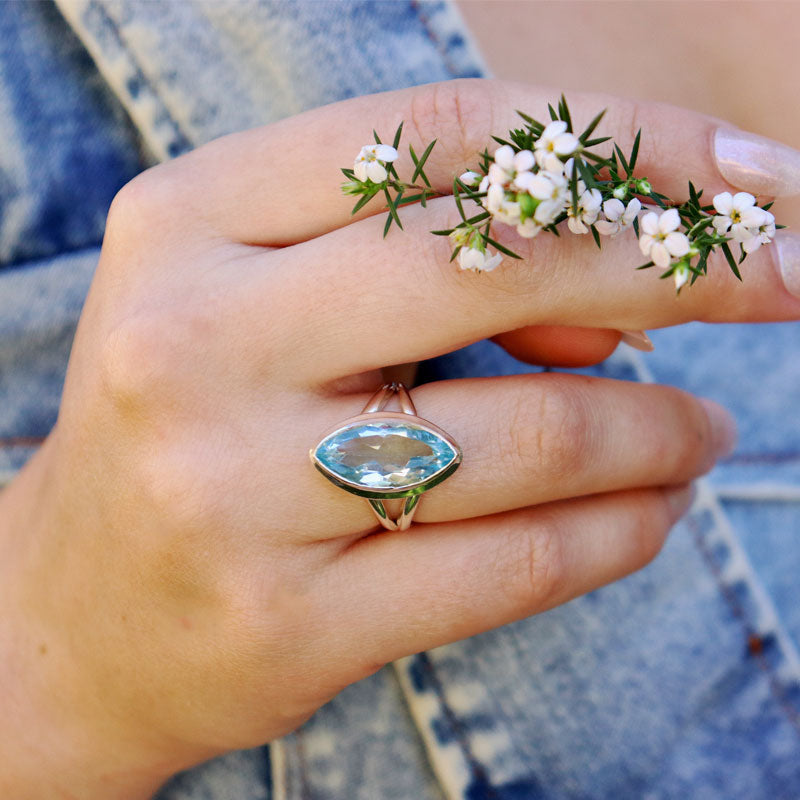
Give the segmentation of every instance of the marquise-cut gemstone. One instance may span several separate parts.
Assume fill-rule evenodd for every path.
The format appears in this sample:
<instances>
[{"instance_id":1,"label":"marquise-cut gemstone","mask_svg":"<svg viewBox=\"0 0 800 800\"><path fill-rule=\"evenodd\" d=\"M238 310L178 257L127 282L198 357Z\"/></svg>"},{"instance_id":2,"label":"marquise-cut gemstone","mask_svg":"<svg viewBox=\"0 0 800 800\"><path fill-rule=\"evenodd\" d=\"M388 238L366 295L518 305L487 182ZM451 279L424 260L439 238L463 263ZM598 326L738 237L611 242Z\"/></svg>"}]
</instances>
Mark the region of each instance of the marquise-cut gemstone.
<instances>
[{"instance_id":1,"label":"marquise-cut gemstone","mask_svg":"<svg viewBox=\"0 0 800 800\"><path fill-rule=\"evenodd\" d=\"M314 454L317 461L335 476L365 489L392 490L398 491L423 484L453 463L458 456L457 451L439 435L418 425L398 420L385 420L372 423L361 423L342 429L327 437L320 443Z\"/></svg>"}]
</instances>

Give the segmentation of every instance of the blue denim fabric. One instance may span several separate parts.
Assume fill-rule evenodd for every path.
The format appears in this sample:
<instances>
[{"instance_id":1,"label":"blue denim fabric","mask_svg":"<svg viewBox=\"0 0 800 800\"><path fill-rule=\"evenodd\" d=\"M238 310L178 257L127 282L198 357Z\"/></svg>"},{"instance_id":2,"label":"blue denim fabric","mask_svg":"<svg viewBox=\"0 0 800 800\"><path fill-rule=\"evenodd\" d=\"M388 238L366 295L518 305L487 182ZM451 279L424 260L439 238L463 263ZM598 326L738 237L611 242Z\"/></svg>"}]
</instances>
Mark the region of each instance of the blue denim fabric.
<instances>
[{"instance_id":1,"label":"blue denim fabric","mask_svg":"<svg viewBox=\"0 0 800 800\"><path fill-rule=\"evenodd\" d=\"M296 732L268 746L226 756L178 776L160 791L159 800L343 800L398 800L578 798L721 799L800 797L800 545L800 358L800 325L693 326L654 332L655 352L644 357L623 347L603 365L581 372L629 380L659 380L717 399L734 411L742 434L737 450L704 481L693 511L674 531L661 555L645 570L551 611L454 644L402 659L341 693ZM26 2L0 4L0 478L11 479L55 421L72 335L96 263L106 209L117 188L144 167L221 135L349 96L485 72L456 11L446 2L336 2L146 3L129 0L63 0L57 5ZM487 341L425 364L423 379L535 372Z\"/></svg>"}]
</instances>

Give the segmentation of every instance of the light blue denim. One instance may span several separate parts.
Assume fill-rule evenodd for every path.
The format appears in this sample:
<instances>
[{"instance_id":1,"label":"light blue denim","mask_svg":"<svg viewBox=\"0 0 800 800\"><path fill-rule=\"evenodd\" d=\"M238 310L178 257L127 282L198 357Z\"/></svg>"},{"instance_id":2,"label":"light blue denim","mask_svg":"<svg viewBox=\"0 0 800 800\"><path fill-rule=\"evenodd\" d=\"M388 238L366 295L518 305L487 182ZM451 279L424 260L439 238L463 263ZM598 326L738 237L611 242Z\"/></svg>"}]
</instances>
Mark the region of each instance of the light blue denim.
<instances>
[{"instance_id":1,"label":"light blue denim","mask_svg":"<svg viewBox=\"0 0 800 800\"><path fill-rule=\"evenodd\" d=\"M800 324L692 326L654 332L655 352L644 356L624 347L588 374L673 384L731 407L742 431L737 450L704 481L692 513L675 529L662 553L645 570L553 610L468 640L402 659L343 692L297 731L270 746L228 755L176 777L159 794L160 800L388 800L602 798L723 800L800 799L800 357ZM359 94L486 72L457 12L446 2L140 2L129 0L0 3L0 476L9 481L55 422L72 335L97 261L107 207L118 188L142 169L224 133L272 121L314 106ZM425 364L424 379L533 372L487 341Z\"/></svg>"}]
</instances>

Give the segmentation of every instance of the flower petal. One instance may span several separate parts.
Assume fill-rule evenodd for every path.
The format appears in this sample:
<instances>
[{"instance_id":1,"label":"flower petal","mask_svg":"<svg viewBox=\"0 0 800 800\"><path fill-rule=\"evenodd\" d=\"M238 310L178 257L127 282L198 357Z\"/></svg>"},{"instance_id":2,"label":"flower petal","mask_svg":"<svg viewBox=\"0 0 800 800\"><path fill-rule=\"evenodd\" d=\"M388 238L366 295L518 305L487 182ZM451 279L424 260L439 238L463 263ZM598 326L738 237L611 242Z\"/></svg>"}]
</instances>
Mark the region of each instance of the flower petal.
<instances>
[{"instance_id":1,"label":"flower petal","mask_svg":"<svg viewBox=\"0 0 800 800\"><path fill-rule=\"evenodd\" d=\"M367 165L365 161L361 160L355 162L354 167L354 172L357 180L363 182L367 180Z\"/></svg>"},{"instance_id":2,"label":"flower petal","mask_svg":"<svg viewBox=\"0 0 800 800\"><path fill-rule=\"evenodd\" d=\"M647 257L651 257L651 251L655 243L654 238L650 234L644 233L639 237L639 246L642 253Z\"/></svg>"},{"instance_id":3,"label":"flower petal","mask_svg":"<svg viewBox=\"0 0 800 800\"><path fill-rule=\"evenodd\" d=\"M568 155L574 153L579 145L578 139L572 133L564 133L557 137L554 143L554 151L560 155Z\"/></svg>"},{"instance_id":4,"label":"flower petal","mask_svg":"<svg viewBox=\"0 0 800 800\"><path fill-rule=\"evenodd\" d=\"M366 169L368 178L375 183L381 183L387 179L388 175L387 171L381 163L377 161L371 161L366 163Z\"/></svg>"},{"instance_id":5,"label":"flower petal","mask_svg":"<svg viewBox=\"0 0 800 800\"><path fill-rule=\"evenodd\" d=\"M742 247L745 252L749 254L759 249L763 242L761 236L755 236L743 242L742 243Z\"/></svg>"},{"instance_id":6,"label":"flower petal","mask_svg":"<svg viewBox=\"0 0 800 800\"><path fill-rule=\"evenodd\" d=\"M641 228L646 234L650 234L652 236L659 232L658 215L654 212L647 212L642 218L641 223Z\"/></svg>"},{"instance_id":7,"label":"flower petal","mask_svg":"<svg viewBox=\"0 0 800 800\"><path fill-rule=\"evenodd\" d=\"M713 201L713 205L716 211L721 215L729 215L733 208L733 198L730 192L724 192L714 196Z\"/></svg>"},{"instance_id":8,"label":"flower petal","mask_svg":"<svg viewBox=\"0 0 800 800\"><path fill-rule=\"evenodd\" d=\"M637 198L630 199L630 201L623 215L623 220L626 224L630 224L638 215L642 207L641 201Z\"/></svg>"},{"instance_id":9,"label":"flower petal","mask_svg":"<svg viewBox=\"0 0 800 800\"><path fill-rule=\"evenodd\" d=\"M599 220L595 223L595 227L601 235L615 235L619 230L619 225L615 222L604 220Z\"/></svg>"},{"instance_id":10,"label":"flower petal","mask_svg":"<svg viewBox=\"0 0 800 800\"><path fill-rule=\"evenodd\" d=\"M690 243L688 237L682 233L673 232L667 235L664 244L670 254L674 257L681 257L687 254L690 248Z\"/></svg>"},{"instance_id":11,"label":"flower petal","mask_svg":"<svg viewBox=\"0 0 800 800\"><path fill-rule=\"evenodd\" d=\"M518 172L522 172L530 170L533 167L535 160L533 153L529 150L522 150L513 157L513 168Z\"/></svg>"},{"instance_id":12,"label":"flower petal","mask_svg":"<svg viewBox=\"0 0 800 800\"><path fill-rule=\"evenodd\" d=\"M734 195L732 204L735 209L741 212L751 207L755 204L755 198L752 194L745 192L739 192Z\"/></svg>"},{"instance_id":13,"label":"flower petal","mask_svg":"<svg viewBox=\"0 0 800 800\"><path fill-rule=\"evenodd\" d=\"M662 242L657 242L651 249L650 254L651 258L656 265L663 268L668 267L671 261L670 254L666 246Z\"/></svg>"},{"instance_id":14,"label":"flower petal","mask_svg":"<svg viewBox=\"0 0 800 800\"><path fill-rule=\"evenodd\" d=\"M394 147L384 144L376 144L374 151L377 158L384 162L392 162L398 158L398 152Z\"/></svg>"},{"instance_id":15,"label":"flower petal","mask_svg":"<svg viewBox=\"0 0 800 800\"><path fill-rule=\"evenodd\" d=\"M619 199L614 198L606 200L603 204L603 212L608 220L615 222L621 217L625 210L625 206Z\"/></svg>"},{"instance_id":16,"label":"flower petal","mask_svg":"<svg viewBox=\"0 0 800 800\"><path fill-rule=\"evenodd\" d=\"M496 164L506 171L510 171L513 169L514 149L509 145L502 145L494 152L494 160Z\"/></svg>"},{"instance_id":17,"label":"flower petal","mask_svg":"<svg viewBox=\"0 0 800 800\"><path fill-rule=\"evenodd\" d=\"M670 208L662 213L658 221L658 229L662 234L666 234L677 229L681 223L680 216L676 208Z\"/></svg>"}]
</instances>

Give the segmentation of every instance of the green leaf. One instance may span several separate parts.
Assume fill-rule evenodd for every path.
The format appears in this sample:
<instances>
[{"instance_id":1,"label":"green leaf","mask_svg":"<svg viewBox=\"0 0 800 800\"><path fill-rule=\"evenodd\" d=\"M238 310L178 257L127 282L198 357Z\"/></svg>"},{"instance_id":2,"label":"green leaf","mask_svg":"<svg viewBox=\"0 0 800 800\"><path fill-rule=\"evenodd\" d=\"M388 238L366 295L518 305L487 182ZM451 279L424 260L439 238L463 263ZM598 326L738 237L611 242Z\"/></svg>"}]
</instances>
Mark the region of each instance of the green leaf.
<instances>
[{"instance_id":1,"label":"green leaf","mask_svg":"<svg viewBox=\"0 0 800 800\"><path fill-rule=\"evenodd\" d=\"M462 220L466 220L466 215L464 211L460 196L458 179L456 178L453 183L453 195L460 215Z\"/></svg>"},{"instance_id":2,"label":"green leaf","mask_svg":"<svg viewBox=\"0 0 800 800\"><path fill-rule=\"evenodd\" d=\"M548 104L548 110L552 121L557 121L559 118L557 113L551 104Z\"/></svg>"},{"instance_id":3,"label":"green leaf","mask_svg":"<svg viewBox=\"0 0 800 800\"><path fill-rule=\"evenodd\" d=\"M569 132L573 132L573 126L571 117L566 99L563 93L562 94L559 103L559 110L562 120L567 122L567 129Z\"/></svg>"},{"instance_id":4,"label":"green leaf","mask_svg":"<svg viewBox=\"0 0 800 800\"><path fill-rule=\"evenodd\" d=\"M638 239L640 236L639 224L639 220L638 217L634 217L633 221L632 222L632 226L634 230L635 235Z\"/></svg>"},{"instance_id":5,"label":"green leaf","mask_svg":"<svg viewBox=\"0 0 800 800\"><path fill-rule=\"evenodd\" d=\"M514 145L513 142L510 142L500 137L493 135L492 134L492 139L498 143L502 145L507 145L512 147L513 149Z\"/></svg>"},{"instance_id":6,"label":"green leaf","mask_svg":"<svg viewBox=\"0 0 800 800\"><path fill-rule=\"evenodd\" d=\"M619 159L621 165L625 172L627 177L630 178L631 172L629 165L625 158L624 154L617 144L615 144L614 147L617 155Z\"/></svg>"},{"instance_id":7,"label":"green leaf","mask_svg":"<svg viewBox=\"0 0 800 800\"><path fill-rule=\"evenodd\" d=\"M737 278L741 281L742 279L741 275L738 269L738 267L727 242L725 242L720 246L732 271Z\"/></svg>"},{"instance_id":8,"label":"green leaf","mask_svg":"<svg viewBox=\"0 0 800 800\"><path fill-rule=\"evenodd\" d=\"M612 139L612 136L606 136L593 139L584 143L584 147L593 147L603 143Z\"/></svg>"},{"instance_id":9,"label":"green leaf","mask_svg":"<svg viewBox=\"0 0 800 800\"><path fill-rule=\"evenodd\" d=\"M585 146L591 146L588 141L589 138L605 115L607 109L604 109L596 115L581 135L580 134L579 141ZM604 141L611 137L606 137L607 138L602 140Z\"/></svg>"},{"instance_id":10,"label":"green leaf","mask_svg":"<svg viewBox=\"0 0 800 800\"><path fill-rule=\"evenodd\" d=\"M357 201L351 212L351 216L356 214L366 203L374 197L374 194L365 194Z\"/></svg>"},{"instance_id":11,"label":"green leaf","mask_svg":"<svg viewBox=\"0 0 800 800\"><path fill-rule=\"evenodd\" d=\"M356 177L353 169L344 168L340 168L343 174L348 178L352 180L356 180Z\"/></svg>"},{"instance_id":12,"label":"green leaf","mask_svg":"<svg viewBox=\"0 0 800 800\"><path fill-rule=\"evenodd\" d=\"M395 204L387 188L384 188L384 192L391 217L397 225L402 231L403 228ZM388 231L388 227L387 225L386 231Z\"/></svg>"},{"instance_id":13,"label":"green leaf","mask_svg":"<svg viewBox=\"0 0 800 800\"><path fill-rule=\"evenodd\" d=\"M654 263L652 260L636 268L637 271L647 269L652 267L656 265Z\"/></svg>"},{"instance_id":14,"label":"green leaf","mask_svg":"<svg viewBox=\"0 0 800 800\"><path fill-rule=\"evenodd\" d=\"M404 122L402 120L397 129L394 137L392 146L396 149L398 148L400 141Z\"/></svg>"},{"instance_id":15,"label":"green leaf","mask_svg":"<svg viewBox=\"0 0 800 800\"><path fill-rule=\"evenodd\" d=\"M450 263L452 263L458 255L458 254L464 245L458 245L454 250L449 260Z\"/></svg>"},{"instance_id":16,"label":"green leaf","mask_svg":"<svg viewBox=\"0 0 800 800\"><path fill-rule=\"evenodd\" d=\"M635 167L636 162L638 157L641 135L641 129L639 129L635 138L630 157L629 162L629 166L632 174Z\"/></svg>"},{"instance_id":17,"label":"green leaf","mask_svg":"<svg viewBox=\"0 0 800 800\"><path fill-rule=\"evenodd\" d=\"M594 225L589 226L595 242L599 250L602 246L601 243L600 236Z\"/></svg>"},{"instance_id":18,"label":"green leaf","mask_svg":"<svg viewBox=\"0 0 800 800\"><path fill-rule=\"evenodd\" d=\"M430 187L431 185L428 181L422 170L437 140L435 138L427 147L418 161L413 155L415 166L416 167L412 177L412 182L414 182L421 174L426 184Z\"/></svg>"},{"instance_id":19,"label":"green leaf","mask_svg":"<svg viewBox=\"0 0 800 800\"><path fill-rule=\"evenodd\" d=\"M377 144L382 144L382 143L376 131L373 128L373 135Z\"/></svg>"},{"instance_id":20,"label":"green leaf","mask_svg":"<svg viewBox=\"0 0 800 800\"><path fill-rule=\"evenodd\" d=\"M521 256L515 253L488 236L488 234L484 234L484 239L486 243L491 245L496 248L500 252L504 254L517 259L521 259Z\"/></svg>"}]
</instances>

